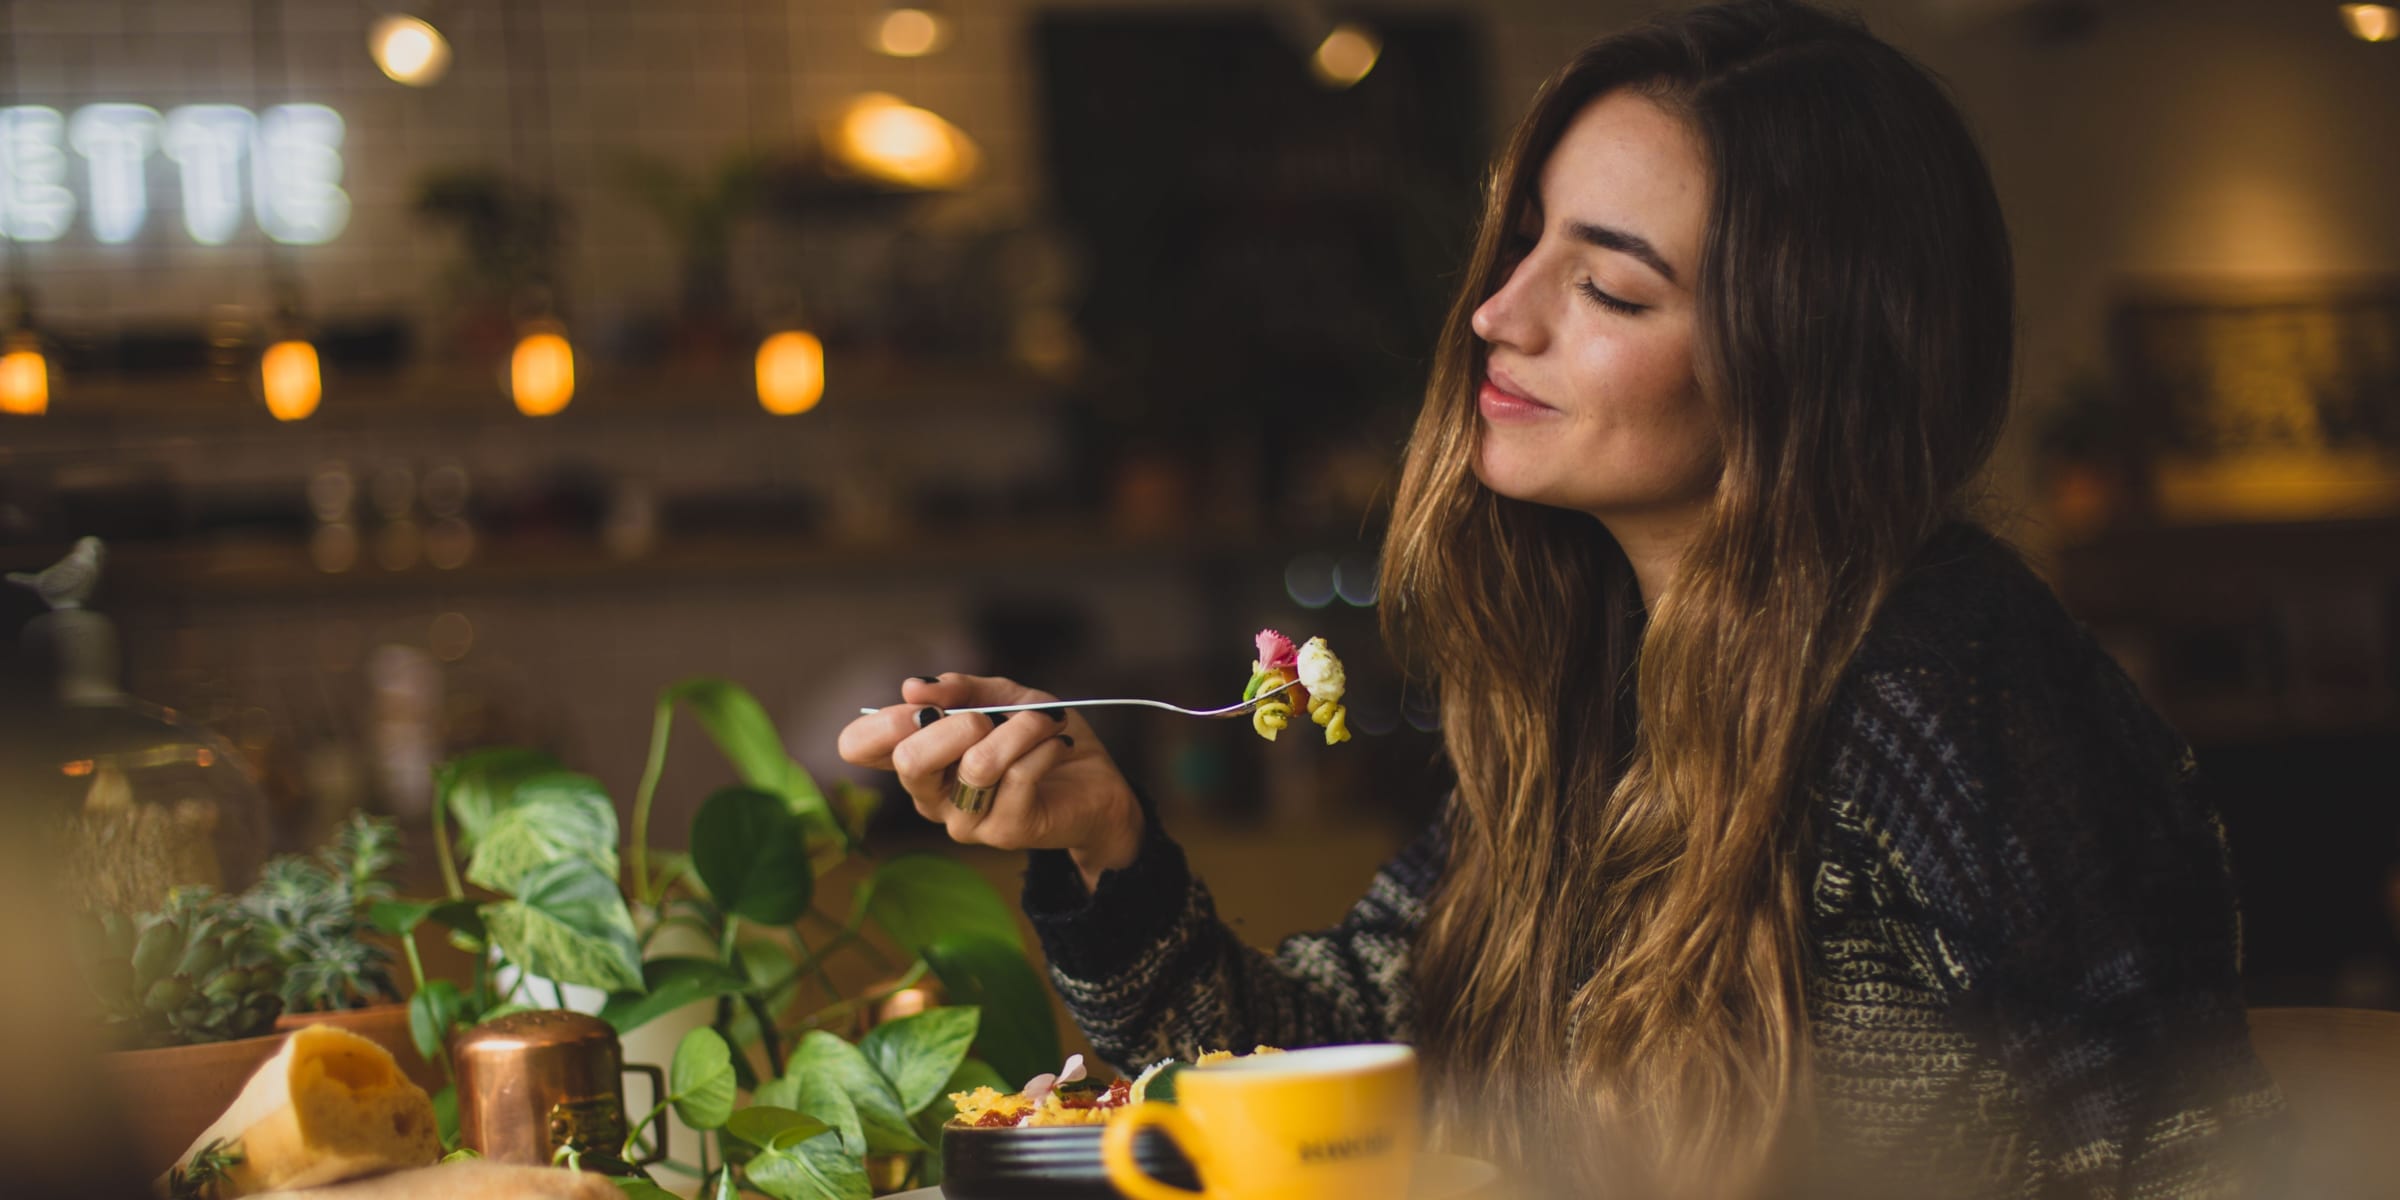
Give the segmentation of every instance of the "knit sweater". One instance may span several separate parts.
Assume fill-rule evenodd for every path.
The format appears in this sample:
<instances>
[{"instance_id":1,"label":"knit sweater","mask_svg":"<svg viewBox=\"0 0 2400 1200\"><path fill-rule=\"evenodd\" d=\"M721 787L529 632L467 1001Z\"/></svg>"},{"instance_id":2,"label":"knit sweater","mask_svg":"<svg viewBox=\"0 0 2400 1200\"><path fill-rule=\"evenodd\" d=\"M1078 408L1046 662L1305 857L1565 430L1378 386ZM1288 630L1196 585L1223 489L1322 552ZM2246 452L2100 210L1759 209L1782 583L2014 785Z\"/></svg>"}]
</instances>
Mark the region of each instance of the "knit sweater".
<instances>
[{"instance_id":1,"label":"knit sweater","mask_svg":"<svg viewBox=\"0 0 2400 1200\"><path fill-rule=\"evenodd\" d=\"M1933 540L1887 600L1845 673L1794 801L1806 806L1800 868L1810 899L1804 969L1816 1113L1832 1162L1857 1166L1843 1190L1871 1180L1913 1194L2134 1199L2255 1194L2244 1180L2276 1142L2282 1103L2251 1051L2237 977L2240 931L2220 823L2188 789L2191 755L2125 676L2014 554L1983 531L1959 525ZM1126 1069L1200 1048L1414 1039L1419 1031L1409 961L1446 853L1438 821L1377 874L1364 897L1335 929L1288 938L1273 954L1247 947L1220 920L1177 845L1152 818L1134 863L1086 886L1064 852L1035 853L1023 897L1062 999L1101 1056Z\"/></svg>"}]
</instances>

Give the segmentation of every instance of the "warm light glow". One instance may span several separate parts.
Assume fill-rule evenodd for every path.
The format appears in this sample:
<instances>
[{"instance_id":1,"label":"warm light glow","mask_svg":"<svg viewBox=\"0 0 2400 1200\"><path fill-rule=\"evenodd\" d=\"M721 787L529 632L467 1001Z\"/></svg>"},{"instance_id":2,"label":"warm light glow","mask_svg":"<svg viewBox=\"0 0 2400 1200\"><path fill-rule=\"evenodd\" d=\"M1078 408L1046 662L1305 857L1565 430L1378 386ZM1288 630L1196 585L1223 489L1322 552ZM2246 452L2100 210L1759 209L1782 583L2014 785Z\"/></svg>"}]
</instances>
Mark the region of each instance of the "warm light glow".
<instances>
[{"instance_id":1,"label":"warm light glow","mask_svg":"<svg viewBox=\"0 0 2400 1200\"><path fill-rule=\"evenodd\" d=\"M1375 66L1381 51L1380 40L1373 32L1359 25L1343 23L1336 26L1325 38L1312 57L1311 70L1320 83L1332 88L1347 88L1361 81Z\"/></svg>"},{"instance_id":2,"label":"warm light glow","mask_svg":"<svg viewBox=\"0 0 2400 1200\"><path fill-rule=\"evenodd\" d=\"M2249 454L2211 462L2166 455L2152 465L2155 506L2160 515L2173 522L2288 521L2378 518L2400 512L2400 472L2393 461L2373 451L2299 451Z\"/></svg>"},{"instance_id":3,"label":"warm light glow","mask_svg":"<svg viewBox=\"0 0 2400 1200\"><path fill-rule=\"evenodd\" d=\"M12 339L9 350L0 359L0 412L31 416L45 414L49 401L49 371L46 358L37 346L24 339Z\"/></svg>"},{"instance_id":4,"label":"warm light glow","mask_svg":"<svg viewBox=\"0 0 2400 1200\"><path fill-rule=\"evenodd\" d=\"M770 336L761 346L756 356L756 376L759 399L764 410L777 415L792 415L807 412L819 403L825 387L825 367L823 345L817 337L804 331L783 331Z\"/></svg>"},{"instance_id":5,"label":"warm light glow","mask_svg":"<svg viewBox=\"0 0 2400 1200\"><path fill-rule=\"evenodd\" d=\"M429 86L441 78L450 62L451 50L444 36L429 23L417 17L397 14L382 17L371 27L369 41L370 52L379 69L394 81L411 86Z\"/></svg>"},{"instance_id":6,"label":"warm light glow","mask_svg":"<svg viewBox=\"0 0 2400 1200\"><path fill-rule=\"evenodd\" d=\"M538 327L528 331L517 344L511 358L510 379L512 396L519 411L530 417L550 416L564 409L573 397L575 378L572 346L556 327Z\"/></svg>"},{"instance_id":7,"label":"warm light glow","mask_svg":"<svg viewBox=\"0 0 2400 1200\"><path fill-rule=\"evenodd\" d=\"M69 777L82 777L92 775L96 768L96 761L89 759L70 761L61 765L62 774Z\"/></svg>"},{"instance_id":8,"label":"warm light glow","mask_svg":"<svg viewBox=\"0 0 2400 1200\"><path fill-rule=\"evenodd\" d=\"M944 189L961 185L975 172L980 154L965 134L931 111L907 105L891 95L871 93L854 98L840 113L831 141L837 157L849 170L880 180L924 189Z\"/></svg>"},{"instance_id":9,"label":"warm light glow","mask_svg":"<svg viewBox=\"0 0 2400 1200\"><path fill-rule=\"evenodd\" d=\"M2345 25L2354 36L2369 42L2388 42L2400 37L2400 10L2390 5L2354 3L2341 5L2340 9Z\"/></svg>"},{"instance_id":10,"label":"warm light glow","mask_svg":"<svg viewBox=\"0 0 2400 1200\"><path fill-rule=\"evenodd\" d=\"M889 9L876 21L871 44L879 52L896 57L917 57L930 54L942 48L948 41L948 23L937 13L923 9L903 6Z\"/></svg>"},{"instance_id":11,"label":"warm light glow","mask_svg":"<svg viewBox=\"0 0 2400 1200\"><path fill-rule=\"evenodd\" d=\"M280 421L297 421L310 416L318 406L322 393L319 357L313 345L305 340L286 340L274 344L265 351L261 361L262 395L271 414Z\"/></svg>"}]
</instances>

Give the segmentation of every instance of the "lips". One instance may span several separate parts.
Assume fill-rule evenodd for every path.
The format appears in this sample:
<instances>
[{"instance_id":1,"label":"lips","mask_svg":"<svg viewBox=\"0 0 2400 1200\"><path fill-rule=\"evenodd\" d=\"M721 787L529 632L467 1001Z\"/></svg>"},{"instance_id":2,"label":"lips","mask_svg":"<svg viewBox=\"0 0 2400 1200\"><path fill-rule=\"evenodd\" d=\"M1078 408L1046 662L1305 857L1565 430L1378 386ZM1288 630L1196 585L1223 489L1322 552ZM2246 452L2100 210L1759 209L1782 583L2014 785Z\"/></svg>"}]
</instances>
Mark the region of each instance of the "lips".
<instances>
[{"instance_id":1,"label":"lips","mask_svg":"<svg viewBox=\"0 0 2400 1200\"><path fill-rule=\"evenodd\" d=\"M1559 411L1519 391L1512 380L1498 372L1491 372L1479 390L1477 399L1479 412L1489 420L1516 420L1535 419L1555 414Z\"/></svg>"}]
</instances>

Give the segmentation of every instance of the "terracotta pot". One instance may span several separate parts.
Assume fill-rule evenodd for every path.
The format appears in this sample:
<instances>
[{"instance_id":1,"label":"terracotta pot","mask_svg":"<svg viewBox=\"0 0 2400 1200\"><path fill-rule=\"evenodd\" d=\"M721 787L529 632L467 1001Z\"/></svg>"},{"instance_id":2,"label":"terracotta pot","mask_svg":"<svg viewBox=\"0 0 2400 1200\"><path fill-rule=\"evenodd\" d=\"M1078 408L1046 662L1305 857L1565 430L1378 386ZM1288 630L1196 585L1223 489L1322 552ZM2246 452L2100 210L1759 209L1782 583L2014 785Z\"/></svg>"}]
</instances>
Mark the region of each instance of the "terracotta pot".
<instances>
[{"instance_id":1,"label":"terracotta pot","mask_svg":"<svg viewBox=\"0 0 2400 1200\"><path fill-rule=\"evenodd\" d=\"M337 1027L377 1043L390 1052L404 1074L431 1095L447 1084L440 1066L424 1058L416 1049L410 1029L408 1006L403 1003L391 1003L358 1009L307 1013L284 1013L276 1019L275 1028L282 1032L319 1024Z\"/></svg>"},{"instance_id":2,"label":"terracotta pot","mask_svg":"<svg viewBox=\"0 0 2400 1200\"><path fill-rule=\"evenodd\" d=\"M120 1102L133 1152L145 1176L155 1176L173 1165L192 1140L228 1108L256 1069L280 1049L285 1035L277 1034L217 1043L109 1053L103 1056L103 1068Z\"/></svg>"}]
</instances>

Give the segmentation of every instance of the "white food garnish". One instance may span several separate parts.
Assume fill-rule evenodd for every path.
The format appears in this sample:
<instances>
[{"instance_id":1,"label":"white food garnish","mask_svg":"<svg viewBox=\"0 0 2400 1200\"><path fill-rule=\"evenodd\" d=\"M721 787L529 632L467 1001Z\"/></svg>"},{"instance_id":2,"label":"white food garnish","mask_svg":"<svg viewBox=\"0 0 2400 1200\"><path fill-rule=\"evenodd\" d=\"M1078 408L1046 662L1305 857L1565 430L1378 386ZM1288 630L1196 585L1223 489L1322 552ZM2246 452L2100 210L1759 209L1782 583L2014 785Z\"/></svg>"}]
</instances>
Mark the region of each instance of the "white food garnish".
<instances>
[{"instance_id":1,"label":"white food garnish","mask_svg":"<svg viewBox=\"0 0 2400 1200\"><path fill-rule=\"evenodd\" d=\"M1309 693L1312 701L1339 701L1343 695L1346 685L1346 675L1342 662L1332 653L1323 637L1311 637L1298 651L1298 670L1300 683Z\"/></svg>"}]
</instances>

